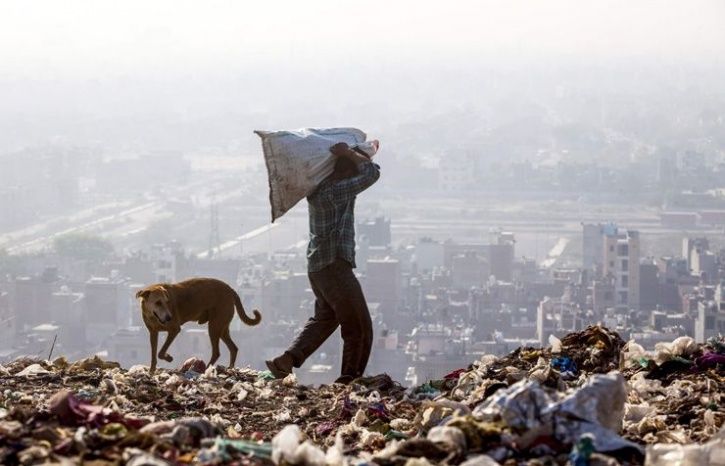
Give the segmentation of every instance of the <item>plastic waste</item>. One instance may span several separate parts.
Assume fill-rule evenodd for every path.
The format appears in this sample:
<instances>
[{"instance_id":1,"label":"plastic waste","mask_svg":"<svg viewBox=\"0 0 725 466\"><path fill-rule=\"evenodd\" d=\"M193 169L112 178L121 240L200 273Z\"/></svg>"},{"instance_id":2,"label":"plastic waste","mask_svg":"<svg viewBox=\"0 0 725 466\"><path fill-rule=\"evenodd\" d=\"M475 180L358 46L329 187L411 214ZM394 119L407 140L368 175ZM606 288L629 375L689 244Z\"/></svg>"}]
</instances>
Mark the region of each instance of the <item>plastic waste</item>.
<instances>
[{"instance_id":1,"label":"plastic waste","mask_svg":"<svg viewBox=\"0 0 725 466\"><path fill-rule=\"evenodd\" d=\"M559 371L564 376L571 378L575 378L578 371L575 362L570 358L566 356L556 357L551 360L551 367Z\"/></svg>"},{"instance_id":2,"label":"plastic waste","mask_svg":"<svg viewBox=\"0 0 725 466\"><path fill-rule=\"evenodd\" d=\"M123 453L123 458L125 466L169 466L173 464L137 448L126 448Z\"/></svg>"},{"instance_id":3,"label":"plastic waste","mask_svg":"<svg viewBox=\"0 0 725 466\"><path fill-rule=\"evenodd\" d=\"M647 367L649 361L652 357L641 345L637 344L634 340L630 340L622 349L622 358L624 362L624 367L629 367L636 366Z\"/></svg>"},{"instance_id":4,"label":"plastic waste","mask_svg":"<svg viewBox=\"0 0 725 466\"><path fill-rule=\"evenodd\" d=\"M145 373L147 373L149 369L147 366L141 365L133 365L128 369L127 374L131 376L135 375L139 375Z\"/></svg>"},{"instance_id":5,"label":"plastic waste","mask_svg":"<svg viewBox=\"0 0 725 466\"><path fill-rule=\"evenodd\" d=\"M662 342L655 345L655 361L659 366L666 361L671 359L676 356L685 357L689 356L695 352L698 347L693 338L688 336L683 336L677 338L670 343L666 343Z\"/></svg>"},{"instance_id":6,"label":"plastic waste","mask_svg":"<svg viewBox=\"0 0 725 466\"><path fill-rule=\"evenodd\" d=\"M334 157L329 150L332 145L341 142L356 146L371 156L377 151L378 145L377 141L370 141L365 145L367 135L358 129L352 128L325 128L321 129L308 128L292 131L254 131L262 139L262 146L267 169L273 222L314 190L334 170Z\"/></svg>"},{"instance_id":7,"label":"plastic waste","mask_svg":"<svg viewBox=\"0 0 725 466\"><path fill-rule=\"evenodd\" d=\"M50 372L44 368L39 364L35 363L28 366L24 369L16 374L14 375L17 377L29 377L33 376L49 374Z\"/></svg>"},{"instance_id":8,"label":"plastic waste","mask_svg":"<svg viewBox=\"0 0 725 466\"><path fill-rule=\"evenodd\" d=\"M231 460L231 452L239 452L248 456L270 460L272 456L273 447L269 444L262 444L255 442L240 440L231 440L218 437L213 440L209 439L203 443L206 447L198 451L196 458L197 461L204 464L210 463L216 464Z\"/></svg>"},{"instance_id":9,"label":"plastic waste","mask_svg":"<svg viewBox=\"0 0 725 466\"><path fill-rule=\"evenodd\" d=\"M552 354L556 354L561 353L562 348L562 344L560 339L553 335L550 335L548 340L550 347L551 345L551 350Z\"/></svg>"},{"instance_id":10,"label":"plastic waste","mask_svg":"<svg viewBox=\"0 0 725 466\"><path fill-rule=\"evenodd\" d=\"M295 458L295 452L300 443L301 437L301 431L297 425L288 425L272 438L272 460L275 464L279 464L283 460L292 463Z\"/></svg>"},{"instance_id":11,"label":"plastic waste","mask_svg":"<svg viewBox=\"0 0 725 466\"><path fill-rule=\"evenodd\" d=\"M719 337L711 337L707 340L706 345L710 348L716 353L721 354L725 354L725 336L720 335Z\"/></svg>"},{"instance_id":12,"label":"plastic waste","mask_svg":"<svg viewBox=\"0 0 725 466\"><path fill-rule=\"evenodd\" d=\"M185 361L179 368L179 372L184 373L191 371L201 374L205 372L207 367L205 362L200 359L195 357L191 357Z\"/></svg>"},{"instance_id":13,"label":"plastic waste","mask_svg":"<svg viewBox=\"0 0 725 466\"><path fill-rule=\"evenodd\" d=\"M500 463L487 455L478 455L469 458L465 461L460 464L460 466L500 466Z\"/></svg>"},{"instance_id":14,"label":"plastic waste","mask_svg":"<svg viewBox=\"0 0 725 466\"><path fill-rule=\"evenodd\" d=\"M720 365L725 367L725 354L720 354L713 352L708 352L697 358L696 357L695 363L696 367L701 370L704 370L718 367Z\"/></svg>"},{"instance_id":15,"label":"plastic waste","mask_svg":"<svg viewBox=\"0 0 725 466\"><path fill-rule=\"evenodd\" d=\"M702 445L696 444L683 445L675 444L657 444L648 446L646 450L645 466L697 466L701 465L720 466L725 465L725 427L708 442Z\"/></svg>"},{"instance_id":16,"label":"plastic waste","mask_svg":"<svg viewBox=\"0 0 725 466\"><path fill-rule=\"evenodd\" d=\"M542 435L552 435L560 441L572 445L585 433L594 433L594 446L597 451L604 452L629 448L641 454L642 450L640 446L621 437L617 433L621 428L626 397L626 388L624 380L619 372L604 375L598 374L591 376L581 388L564 395L544 389L539 383L532 381L521 381L506 389L500 390L474 410L474 416L480 420L491 422L503 422L518 433L518 443L525 448L535 439Z\"/></svg>"},{"instance_id":17,"label":"plastic waste","mask_svg":"<svg viewBox=\"0 0 725 466\"><path fill-rule=\"evenodd\" d=\"M589 466L591 457L595 450L594 447L594 439L592 434L587 433L582 435L574 446L569 456L572 466Z\"/></svg>"},{"instance_id":18,"label":"plastic waste","mask_svg":"<svg viewBox=\"0 0 725 466\"><path fill-rule=\"evenodd\" d=\"M444 445L450 449L462 452L466 450L466 437L462 431L456 427L444 426L435 426L427 433L427 440Z\"/></svg>"}]
</instances>

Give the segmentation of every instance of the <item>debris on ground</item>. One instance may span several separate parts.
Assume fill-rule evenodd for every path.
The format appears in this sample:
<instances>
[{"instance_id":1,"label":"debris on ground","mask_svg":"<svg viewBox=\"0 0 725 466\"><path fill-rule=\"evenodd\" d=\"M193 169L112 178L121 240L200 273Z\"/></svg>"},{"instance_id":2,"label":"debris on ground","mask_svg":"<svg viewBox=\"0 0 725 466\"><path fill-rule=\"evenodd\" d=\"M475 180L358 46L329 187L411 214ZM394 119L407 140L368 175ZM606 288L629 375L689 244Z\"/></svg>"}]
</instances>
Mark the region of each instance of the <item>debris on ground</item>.
<instances>
[{"instance_id":1,"label":"debris on ground","mask_svg":"<svg viewBox=\"0 0 725 466\"><path fill-rule=\"evenodd\" d=\"M386 375L363 377L346 386L337 384L313 388L298 384L294 375L277 381L268 372L210 366L193 357L173 371L160 370L150 375L146 366L135 366L127 370L96 357L70 363L63 358L47 361L24 358L0 366L0 464L176 465L181 464L295 464L318 465L376 464L381 466L468 465L635 465L696 464L725 458L725 362L725 340L721 337L700 345L683 336L650 352L603 327L593 326L560 339L552 338L550 348L521 348L504 357L484 356L466 368L454 369L444 378L406 389Z\"/></svg>"}]
</instances>

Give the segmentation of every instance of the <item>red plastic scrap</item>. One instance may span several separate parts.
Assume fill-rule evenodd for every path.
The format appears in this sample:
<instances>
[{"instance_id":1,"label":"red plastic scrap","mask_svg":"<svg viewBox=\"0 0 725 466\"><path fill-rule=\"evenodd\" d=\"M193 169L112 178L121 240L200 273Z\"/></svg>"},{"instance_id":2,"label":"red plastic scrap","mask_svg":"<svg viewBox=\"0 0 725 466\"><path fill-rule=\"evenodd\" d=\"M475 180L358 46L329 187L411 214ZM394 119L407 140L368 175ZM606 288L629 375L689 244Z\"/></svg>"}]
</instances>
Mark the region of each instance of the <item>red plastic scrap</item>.
<instances>
[{"instance_id":1,"label":"red plastic scrap","mask_svg":"<svg viewBox=\"0 0 725 466\"><path fill-rule=\"evenodd\" d=\"M460 377L460 375L467 372L467 370L463 368L454 371L444 376L444 380L458 380Z\"/></svg>"},{"instance_id":2,"label":"red plastic scrap","mask_svg":"<svg viewBox=\"0 0 725 466\"><path fill-rule=\"evenodd\" d=\"M126 428L138 429L146 424L146 420L129 417L124 416L101 406L94 405L81 400L71 392L67 390L61 390L52 396L50 400L50 412L56 416L63 425L75 425L84 424L93 427L99 427L112 422L123 424Z\"/></svg>"}]
</instances>

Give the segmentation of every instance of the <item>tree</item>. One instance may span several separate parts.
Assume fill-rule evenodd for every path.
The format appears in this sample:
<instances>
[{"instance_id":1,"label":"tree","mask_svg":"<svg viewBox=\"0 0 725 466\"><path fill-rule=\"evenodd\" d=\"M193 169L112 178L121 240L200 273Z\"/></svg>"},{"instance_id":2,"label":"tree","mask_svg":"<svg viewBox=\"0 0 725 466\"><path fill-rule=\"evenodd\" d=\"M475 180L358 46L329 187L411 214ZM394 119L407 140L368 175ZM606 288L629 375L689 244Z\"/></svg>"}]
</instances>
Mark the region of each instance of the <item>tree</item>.
<instances>
[{"instance_id":1,"label":"tree","mask_svg":"<svg viewBox=\"0 0 725 466\"><path fill-rule=\"evenodd\" d=\"M23 259L21 256L9 254L6 249L0 249L0 276L3 276L7 274L14 275L21 273L23 264Z\"/></svg>"},{"instance_id":2,"label":"tree","mask_svg":"<svg viewBox=\"0 0 725 466\"><path fill-rule=\"evenodd\" d=\"M110 257L114 252L112 244L108 241L100 237L81 233L72 233L55 238L53 242L53 249L58 256L74 259L101 261Z\"/></svg>"}]
</instances>

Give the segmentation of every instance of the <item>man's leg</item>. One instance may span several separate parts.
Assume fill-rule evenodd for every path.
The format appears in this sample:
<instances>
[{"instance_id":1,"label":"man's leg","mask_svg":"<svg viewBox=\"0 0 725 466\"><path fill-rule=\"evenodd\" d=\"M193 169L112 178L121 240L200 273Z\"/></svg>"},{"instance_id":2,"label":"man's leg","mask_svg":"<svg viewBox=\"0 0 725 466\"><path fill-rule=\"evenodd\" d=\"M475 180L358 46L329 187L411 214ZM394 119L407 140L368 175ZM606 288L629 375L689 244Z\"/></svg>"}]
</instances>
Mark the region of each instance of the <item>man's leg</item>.
<instances>
[{"instance_id":1,"label":"man's leg","mask_svg":"<svg viewBox=\"0 0 725 466\"><path fill-rule=\"evenodd\" d=\"M303 329L285 353L271 361L267 361L267 366L277 378L282 377L291 372L292 367L300 367L308 357L318 349L336 329L339 325L334 312L321 293L317 284L321 277L329 273L329 267L319 272L309 274L310 284L316 298L314 316L308 320Z\"/></svg>"},{"instance_id":2,"label":"man's leg","mask_svg":"<svg viewBox=\"0 0 725 466\"><path fill-rule=\"evenodd\" d=\"M362 376L367 365L372 344L372 325L367 305L362 290L350 264L339 259L334 265L336 273L320 283L320 290L326 301L333 309L340 325L343 341L343 349L341 375L347 378L356 378Z\"/></svg>"},{"instance_id":3,"label":"man's leg","mask_svg":"<svg viewBox=\"0 0 725 466\"><path fill-rule=\"evenodd\" d=\"M316 298L315 303L315 312L313 317L308 320L303 329L292 344L287 351L293 358L294 362L294 367L300 367L308 357L314 353L332 334L337 328L339 324L334 311L328 302L323 297L316 282L320 279L316 275L327 275L327 269L310 275L310 281L313 292Z\"/></svg>"}]
</instances>

